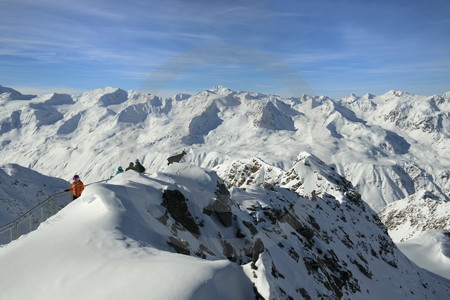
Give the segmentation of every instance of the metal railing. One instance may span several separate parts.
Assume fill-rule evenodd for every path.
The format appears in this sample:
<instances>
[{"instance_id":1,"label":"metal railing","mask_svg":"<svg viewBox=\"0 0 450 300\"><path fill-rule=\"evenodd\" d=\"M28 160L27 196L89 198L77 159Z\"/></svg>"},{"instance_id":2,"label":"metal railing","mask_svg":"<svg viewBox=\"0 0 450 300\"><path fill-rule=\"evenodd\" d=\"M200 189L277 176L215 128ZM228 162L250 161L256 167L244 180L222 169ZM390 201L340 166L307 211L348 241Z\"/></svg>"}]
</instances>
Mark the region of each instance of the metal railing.
<instances>
[{"instance_id":1,"label":"metal railing","mask_svg":"<svg viewBox=\"0 0 450 300\"><path fill-rule=\"evenodd\" d=\"M1 227L0 228L0 246L7 244L21 236L37 229L41 223L45 221L50 217L54 215L72 201L72 197L71 192L61 192L52 195L25 213L20 216L15 220ZM101 181L95 182L85 185L86 186L97 183L108 181L110 179L106 179Z\"/></svg>"},{"instance_id":2,"label":"metal railing","mask_svg":"<svg viewBox=\"0 0 450 300\"><path fill-rule=\"evenodd\" d=\"M51 196L28 211L20 216L15 220L1 227L0 228L0 245L7 244L21 236L37 229L40 224L55 214L73 200L70 192L61 192Z\"/></svg>"}]
</instances>

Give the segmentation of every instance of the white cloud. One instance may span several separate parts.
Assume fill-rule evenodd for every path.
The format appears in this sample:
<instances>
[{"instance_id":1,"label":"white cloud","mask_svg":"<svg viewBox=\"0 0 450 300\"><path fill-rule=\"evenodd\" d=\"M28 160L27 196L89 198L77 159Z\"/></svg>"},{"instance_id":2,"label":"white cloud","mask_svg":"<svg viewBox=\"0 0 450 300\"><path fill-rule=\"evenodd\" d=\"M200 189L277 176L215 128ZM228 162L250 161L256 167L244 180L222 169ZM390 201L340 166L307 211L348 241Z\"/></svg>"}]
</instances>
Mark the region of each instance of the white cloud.
<instances>
[{"instance_id":1,"label":"white cloud","mask_svg":"<svg viewBox=\"0 0 450 300\"><path fill-rule=\"evenodd\" d=\"M60 93L73 95L81 93L85 91L81 89L77 89L69 87L42 87L20 86L14 86L10 88L12 88L18 91L23 94L40 95L55 93Z\"/></svg>"}]
</instances>

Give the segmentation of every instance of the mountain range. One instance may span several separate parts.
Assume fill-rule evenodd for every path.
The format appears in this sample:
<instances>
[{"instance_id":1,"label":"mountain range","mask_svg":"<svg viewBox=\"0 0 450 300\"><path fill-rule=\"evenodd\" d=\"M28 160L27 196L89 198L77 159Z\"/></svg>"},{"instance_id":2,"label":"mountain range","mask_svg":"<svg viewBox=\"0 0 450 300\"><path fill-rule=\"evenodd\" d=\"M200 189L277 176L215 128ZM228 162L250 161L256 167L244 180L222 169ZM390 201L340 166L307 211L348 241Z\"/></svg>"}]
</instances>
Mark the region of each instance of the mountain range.
<instances>
[{"instance_id":1,"label":"mountain range","mask_svg":"<svg viewBox=\"0 0 450 300\"><path fill-rule=\"evenodd\" d=\"M393 90L381 95L348 96L338 100L323 96L302 96L286 99L278 96L247 92L237 92L219 86L195 95L180 94L170 98L108 87L76 95L54 94L32 97L4 87L0 88L0 163L10 169L31 169L46 175L33 176L49 185L45 192L49 194L64 186L56 178L69 178L78 173L85 182L109 179L119 165L126 165L138 158L146 168L146 176L126 173L107 184L93 185L79 201L72 203L32 233L0 250L0 261L24 260L20 254L28 248L52 242L51 232L61 228L69 229L69 213L89 215L84 206L95 202L96 211L109 211L91 222L109 233L97 245L101 251L106 251L112 240L121 240L115 251L130 243L128 254L154 251L175 252L208 261L230 261L243 268L224 271L223 282L229 282L231 274L243 278L240 295L254 295L266 299L307 299L330 298L376 299L398 295L399 299L444 299L449 291L449 231L450 158L448 154L450 126L450 95L419 96ZM397 247L392 239L411 257L418 255L414 243L400 245L415 239L427 239L429 246L440 247L435 252L444 267L433 275L415 266ZM215 280L213 285L188 291L188 298L200 295L206 299L212 295L227 299ZM17 216L20 211L5 208L24 206L20 195L14 200L3 200L3 224ZM167 166L167 156L186 151L181 163ZM91 245L75 239L73 246L92 251ZM82 235L91 240L99 232L86 230ZM10 287L8 295L27 296ZM105 269L111 261L105 259L96 266ZM51 185L44 176L56 177Z\"/></svg>"}]
</instances>

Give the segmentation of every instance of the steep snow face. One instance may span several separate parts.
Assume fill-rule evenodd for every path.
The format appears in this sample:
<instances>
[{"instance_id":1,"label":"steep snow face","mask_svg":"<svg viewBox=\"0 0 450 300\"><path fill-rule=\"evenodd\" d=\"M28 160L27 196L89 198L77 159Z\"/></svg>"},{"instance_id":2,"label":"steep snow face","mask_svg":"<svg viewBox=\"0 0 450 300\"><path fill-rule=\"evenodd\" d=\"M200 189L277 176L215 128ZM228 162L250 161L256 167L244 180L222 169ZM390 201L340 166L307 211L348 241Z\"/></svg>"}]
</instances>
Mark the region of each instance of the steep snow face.
<instances>
[{"instance_id":1,"label":"steep snow face","mask_svg":"<svg viewBox=\"0 0 450 300\"><path fill-rule=\"evenodd\" d=\"M396 248L375 213L361 199L357 193L344 192L339 202L323 190L318 190L319 196L308 199L285 188L273 186L269 189L249 184L246 189L234 188L228 189L214 172L184 163L171 165L149 177L130 171L116 176L106 184L95 184L87 187L82 196L39 227L39 229L0 249L0 288L4 297L14 299L45 298L51 297L70 299L125 299L252 299L260 296L266 299L332 298L397 299L425 298L444 299L450 293L448 282L436 278L414 265ZM335 179L341 177L312 156L302 155L301 163L307 161L312 165L301 171L303 178L313 178L326 184L320 185L325 189L336 184ZM255 159L254 164L263 165ZM28 255L33 248L33 256Z\"/></svg>"},{"instance_id":2,"label":"steep snow face","mask_svg":"<svg viewBox=\"0 0 450 300\"><path fill-rule=\"evenodd\" d=\"M446 95L438 96L419 96L397 91L389 91L388 93L368 99L358 98L356 101L350 102L342 98L341 103L352 109L356 114L360 116L371 124L376 124L388 129L400 132L407 139L411 139L419 141L424 138L433 144L439 154L445 156L445 150L449 145L448 138L449 132L450 101ZM371 103L367 106L365 103Z\"/></svg>"},{"instance_id":3,"label":"steep snow face","mask_svg":"<svg viewBox=\"0 0 450 300\"><path fill-rule=\"evenodd\" d=\"M70 186L70 183L62 179L49 177L15 164L0 165L0 227L14 220L21 215L53 194L62 191Z\"/></svg>"},{"instance_id":4,"label":"steep snow face","mask_svg":"<svg viewBox=\"0 0 450 300\"><path fill-rule=\"evenodd\" d=\"M450 230L450 202L445 201L430 193L425 191L421 191L404 199L390 204L380 211L380 218L384 224L388 227L390 234L394 241L403 242L418 236L423 232L429 230Z\"/></svg>"},{"instance_id":5,"label":"steep snow face","mask_svg":"<svg viewBox=\"0 0 450 300\"><path fill-rule=\"evenodd\" d=\"M448 279L450 279L450 244L450 202L447 202L426 191L421 191L402 200L397 201L386 206L379 214L381 221L388 227L390 235L404 253L418 265Z\"/></svg>"},{"instance_id":6,"label":"steep snow face","mask_svg":"<svg viewBox=\"0 0 450 300\"><path fill-rule=\"evenodd\" d=\"M246 92L236 92L219 86L192 96L179 95L171 99L163 99L153 95L107 87L77 95L50 94L25 101L14 100L0 103L0 163L18 163L52 176L66 177L78 172L88 182L108 178L117 167L139 158L149 172L154 173L164 168L168 156L179 153L184 149L188 154L182 159L200 167L213 168L221 164L257 157L269 165L288 171L296 160L299 152L307 151L334 168L360 190L364 199L376 210L423 189L447 200L450 193L450 180L448 174L450 159L448 155L449 95L427 97L392 91L380 96L366 95L360 97L352 95L338 101L323 96L319 97L303 96L298 98L284 99L277 96Z\"/></svg>"},{"instance_id":7,"label":"steep snow face","mask_svg":"<svg viewBox=\"0 0 450 300\"><path fill-rule=\"evenodd\" d=\"M449 272L450 268L450 230L428 230L404 242L397 243L397 245L402 252L417 265L423 268L450 280L450 276Z\"/></svg>"},{"instance_id":8,"label":"steep snow face","mask_svg":"<svg viewBox=\"0 0 450 300\"><path fill-rule=\"evenodd\" d=\"M10 131L14 129L18 129L22 127L22 124L20 120L21 112L22 111L13 111L10 116L4 119L0 125L0 134L2 134ZM7 143L3 143L4 146Z\"/></svg>"},{"instance_id":9,"label":"steep snow face","mask_svg":"<svg viewBox=\"0 0 450 300\"><path fill-rule=\"evenodd\" d=\"M5 87L0 85L0 105L4 102L12 100L29 100L37 96L34 95L24 95L19 92L18 91L11 88Z\"/></svg>"}]
</instances>

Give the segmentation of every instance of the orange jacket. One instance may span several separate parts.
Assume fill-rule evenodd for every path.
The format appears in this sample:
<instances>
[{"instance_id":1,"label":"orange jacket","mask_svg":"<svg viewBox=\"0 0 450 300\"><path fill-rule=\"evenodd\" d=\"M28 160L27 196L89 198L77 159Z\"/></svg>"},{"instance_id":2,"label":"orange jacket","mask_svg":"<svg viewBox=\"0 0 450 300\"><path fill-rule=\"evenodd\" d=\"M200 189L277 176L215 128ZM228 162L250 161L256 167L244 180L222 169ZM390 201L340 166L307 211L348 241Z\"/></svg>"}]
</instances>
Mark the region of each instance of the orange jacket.
<instances>
[{"instance_id":1,"label":"orange jacket","mask_svg":"<svg viewBox=\"0 0 450 300\"><path fill-rule=\"evenodd\" d=\"M71 190L74 197L75 196L80 196L82 192L84 189L84 185L82 181L80 179L79 181L75 181L73 182L71 187L67 190Z\"/></svg>"}]
</instances>

